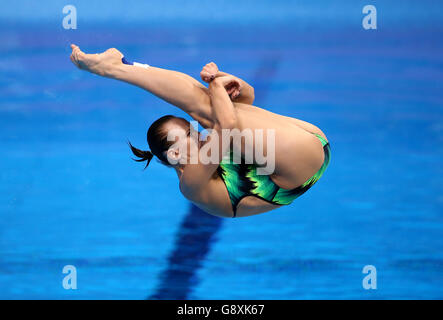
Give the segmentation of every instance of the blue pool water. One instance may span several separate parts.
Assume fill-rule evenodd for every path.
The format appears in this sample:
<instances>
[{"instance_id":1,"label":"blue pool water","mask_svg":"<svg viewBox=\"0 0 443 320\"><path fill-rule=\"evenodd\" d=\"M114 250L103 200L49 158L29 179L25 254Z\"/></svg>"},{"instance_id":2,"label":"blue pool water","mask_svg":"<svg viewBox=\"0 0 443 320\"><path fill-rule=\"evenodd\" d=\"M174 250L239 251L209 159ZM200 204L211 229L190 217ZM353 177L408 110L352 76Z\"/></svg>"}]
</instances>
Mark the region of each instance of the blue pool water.
<instances>
[{"instance_id":1,"label":"blue pool water","mask_svg":"<svg viewBox=\"0 0 443 320\"><path fill-rule=\"evenodd\" d=\"M63 1L47 1L44 5L19 1L3 6L0 18L0 299L397 299L443 299L443 191L441 159L443 155L443 26L441 1L412 2L375 1L378 11L378 30L364 30L361 25L363 1L258 1L231 2L168 1L126 4L117 0L104 5L77 0L78 30L64 30L61 26ZM331 164L319 183L291 205L269 213L241 219L222 219L209 216L188 203L180 194L175 173L155 162L144 172L143 165L133 162L125 141L146 149L145 135L149 124L161 115L181 112L137 88L76 70L68 58L72 41L91 53L115 46L133 60L182 71L197 78L202 65L215 60L221 69L244 78L256 88L256 105L317 124L328 135L332 150ZM362 289L363 266L374 265L377 270L377 290ZM74 265L77 270L77 290L65 290L62 285L64 265Z\"/></svg>"}]
</instances>

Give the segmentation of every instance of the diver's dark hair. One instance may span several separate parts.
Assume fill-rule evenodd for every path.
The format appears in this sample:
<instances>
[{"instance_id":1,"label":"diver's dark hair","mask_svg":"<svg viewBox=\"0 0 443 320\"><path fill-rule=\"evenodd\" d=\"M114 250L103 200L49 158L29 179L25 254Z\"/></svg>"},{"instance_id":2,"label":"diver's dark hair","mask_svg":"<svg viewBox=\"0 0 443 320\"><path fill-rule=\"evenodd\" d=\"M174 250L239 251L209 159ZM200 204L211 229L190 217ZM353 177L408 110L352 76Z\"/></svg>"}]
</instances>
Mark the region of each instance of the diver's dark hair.
<instances>
[{"instance_id":1,"label":"diver's dark hair","mask_svg":"<svg viewBox=\"0 0 443 320\"><path fill-rule=\"evenodd\" d=\"M135 161L140 162L147 161L145 168L148 166L154 155L149 151L144 151L134 147L128 140L128 143L134 155L141 159L132 159Z\"/></svg>"},{"instance_id":2,"label":"diver's dark hair","mask_svg":"<svg viewBox=\"0 0 443 320\"><path fill-rule=\"evenodd\" d=\"M163 129L164 124L171 120L186 121L185 119L176 117L172 115L166 115L156 120L149 128L147 134L147 141L151 151L144 151L134 147L128 140L128 142L133 154L140 159L132 159L138 162L148 161L144 169L148 166L154 155L159 159L161 163L167 166L171 166L167 158L164 154L175 141L167 141L167 133Z\"/></svg>"}]
</instances>

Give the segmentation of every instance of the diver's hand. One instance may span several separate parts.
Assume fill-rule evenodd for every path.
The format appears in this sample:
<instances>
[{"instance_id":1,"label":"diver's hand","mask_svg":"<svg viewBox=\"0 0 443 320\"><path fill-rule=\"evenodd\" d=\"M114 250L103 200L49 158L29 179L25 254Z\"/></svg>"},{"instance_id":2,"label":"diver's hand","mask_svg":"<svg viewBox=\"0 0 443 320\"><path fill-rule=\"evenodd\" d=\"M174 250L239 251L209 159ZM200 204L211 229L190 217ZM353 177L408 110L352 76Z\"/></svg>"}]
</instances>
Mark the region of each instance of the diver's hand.
<instances>
[{"instance_id":1,"label":"diver's hand","mask_svg":"<svg viewBox=\"0 0 443 320\"><path fill-rule=\"evenodd\" d=\"M210 62L204 66L200 74L201 78L204 82L210 83L213 79L215 79L219 71L218 67L217 66L214 62Z\"/></svg>"},{"instance_id":2,"label":"diver's hand","mask_svg":"<svg viewBox=\"0 0 443 320\"><path fill-rule=\"evenodd\" d=\"M121 52L114 48L109 49L102 53L98 54L87 54L81 51L79 47L71 43L72 52L70 58L73 63L79 68L101 76L109 77L113 77L113 72L118 66L123 64L122 61L123 54Z\"/></svg>"},{"instance_id":3,"label":"diver's hand","mask_svg":"<svg viewBox=\"0 0 443 320\"><path fill-rule=\"evenodd\" d=\"M233 100L237 98L240 95L242 88L241 82L235 77L231 75L227 75L225 76L216 77L213 81L223 86L230 97L232 101Z\"/></svg>"}]
</instances>

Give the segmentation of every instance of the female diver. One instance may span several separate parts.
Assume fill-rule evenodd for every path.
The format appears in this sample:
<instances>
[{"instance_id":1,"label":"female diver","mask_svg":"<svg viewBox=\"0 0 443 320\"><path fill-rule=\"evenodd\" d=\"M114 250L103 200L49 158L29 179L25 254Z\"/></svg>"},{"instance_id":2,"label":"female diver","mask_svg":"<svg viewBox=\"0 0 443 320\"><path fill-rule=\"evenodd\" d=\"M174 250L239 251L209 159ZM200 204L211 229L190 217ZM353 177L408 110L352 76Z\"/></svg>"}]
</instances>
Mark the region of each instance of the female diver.
<instances>
[{"instance_id":1,"label":"female diver","mask_svg":"<svg viewBox=\"0 0 443 320\"><path fill-rule=\"evenodd\" d=\"M283 205L287 205L310 188L322 175L329 163L330 149L327 138L319 128L304 121L270 112L252 105L254 100L254 89L241 79L220 71L214 63L207 64L201 71L202 80L209 83L207 88L194 78L179 72L167 70L137 63L129 63L117 49L111 48L100 54L85 54L77 45L72 45L71 61L79 68L101 76L115 79L135 85L180 108L210 132L203 145L199 135L190 135L191 128L187 120L173 116L164 116L154 122L147 131L147 140L151 151L142 151L130 145L133 153L148 164L155 155L162 163L175 169L178 177L180 190L186 198L208 213L222 217L243 217L270 211ZM264 155L274 151L274 170L265 176L258 172L263 166L255 158L249 163L232 161L233 150L237 150L241 153L258 147L262 147ZM200 149L205 145L218 151L218 161L191 161L191 154L182 150ZM251 139L236 139L231 136L229 144L221 141L225 131L240 132L246 129L254 132L258 129L265 133L265 138L260 140L255 136ZM271 149L268 139L266 138L271 129L275 138ZM172 132L184 132L171 140L166 138Z\"/></svg>"}]
</instances>

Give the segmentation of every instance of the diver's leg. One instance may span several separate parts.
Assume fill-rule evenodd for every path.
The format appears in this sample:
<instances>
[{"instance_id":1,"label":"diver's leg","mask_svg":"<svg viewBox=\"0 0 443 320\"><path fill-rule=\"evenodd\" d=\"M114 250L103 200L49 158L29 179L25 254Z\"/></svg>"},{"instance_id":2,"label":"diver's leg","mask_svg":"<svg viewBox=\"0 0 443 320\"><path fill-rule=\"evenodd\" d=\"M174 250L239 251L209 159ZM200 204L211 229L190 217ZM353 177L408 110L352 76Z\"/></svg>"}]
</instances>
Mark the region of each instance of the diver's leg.
<instances>
[{"instance_id":1,"label":"diver's leg","mask_svg":"<svg viewBox=\"0 0 443 320\"><path fill-rule=\"evenodd\" d=\"M134 65L129 65L122 62L123 54L116 49L109 49L100 54L87 54L81 51L78 46L72 45L71 61L81 69L106 77L115 79L129 83L137 86L176 106L187 113L205 127L211 127L212 123L212 113L208 89L196 80L191 77L179 72L150 66L146 68Z\"/></svg>"},{"instance_id":2,"label":"diver's leg","mask_svg":"<svg viewBox=\"0 0 443 320\"><path fill-rule=\"evenodd\" d=\"M116 79L138 86L181 109L199 122L202 126L207 128L212 126L212 113L210 99L206 88L197 81L189 76L179 72L155 67L150 67L146 69L128 65L122 65L119 72L117 74Z\"/></svg>"},{"instance_id":3,"label":"diver's leg","mask_svg":"<svg viewBox=\"0 0 443 320\"><path fill-rule=\"evenodd\" d=\"M320 128L308 122L298 119L291 117L280 115L259 107L250 105L240 104L235 104L238 109L244 108L245 109L251 108L255 110L255 111L271 117L276 117L280 119L285 120L300 127L301 128L311 133L319 134L321 136L327 140L327 138Z\"/></svg>"},{"instance_id":4,"label":"diver's leg","mask_svg":"<svg viewBox=\"0 0 443 320\"><path fill-rule=\"evenodd\" d=\"M240 132L241 139L234 137L234 150L241 151L245 158L253 152L254 163L261 164L264 158L266 162L273 161L274 166L266 164L267 169L263 170L271 173L274 181L281 187L287 189L291 189L299 186L315 174L323 163L324 157L323 148L319 139L309 132L286 118L270 112L263 112L264 110L257 108L244 108L239 104L235 104L237 117L237 128ZM248 131L252 136L252 140L247 137ZM261 152L263 157L257 159ZM262 132L264 136L256 133ZM274 169L269 172L268 169Z\"/></svg>"}]
</instances>

